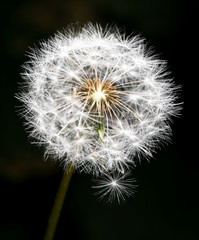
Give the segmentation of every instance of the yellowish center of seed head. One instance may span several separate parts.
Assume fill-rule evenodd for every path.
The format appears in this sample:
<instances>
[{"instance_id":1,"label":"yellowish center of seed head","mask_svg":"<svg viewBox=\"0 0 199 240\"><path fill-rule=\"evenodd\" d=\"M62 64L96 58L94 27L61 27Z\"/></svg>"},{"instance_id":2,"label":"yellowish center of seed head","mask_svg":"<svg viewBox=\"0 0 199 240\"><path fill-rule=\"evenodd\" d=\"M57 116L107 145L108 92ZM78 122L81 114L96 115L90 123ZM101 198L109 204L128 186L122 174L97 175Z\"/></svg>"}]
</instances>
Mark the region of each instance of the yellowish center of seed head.
<instances>
[{"instance_id":1,"label":"yellowish center of seed head","mask_svg":"<svg viewBox=\"0 0 199 240\"><path fill-rule=\"evenodd\" d=\"M115 114L114 107L116 108L120 105L119 98L119 94L121 94L121 91L117 90L115 85L114 87L113 82L114 81L102 79L104 80L102 80L99 78L85 78L83 82L79 85L81 85L79 89L75 90L74 88L73 92L73 96L78 96L83 103L84 101L85 105L83 105L88 107L89 114L91 111L97 112L101 115L104 115L106 111L108 111L112 117L111 111Z\"/></svg>"},{"instance_id":2,"label":"yellowish center of seed head","mask_svg":"<svg viewBox=\"0 0 199 240\"><path fill-rule=\"evenodd\" d=\"M92 97L93 101L99 102L103 100L106 100L106 95L102 89L100 88L97 89L97 90L92 93Z\"/></svg>"}]
</instances>

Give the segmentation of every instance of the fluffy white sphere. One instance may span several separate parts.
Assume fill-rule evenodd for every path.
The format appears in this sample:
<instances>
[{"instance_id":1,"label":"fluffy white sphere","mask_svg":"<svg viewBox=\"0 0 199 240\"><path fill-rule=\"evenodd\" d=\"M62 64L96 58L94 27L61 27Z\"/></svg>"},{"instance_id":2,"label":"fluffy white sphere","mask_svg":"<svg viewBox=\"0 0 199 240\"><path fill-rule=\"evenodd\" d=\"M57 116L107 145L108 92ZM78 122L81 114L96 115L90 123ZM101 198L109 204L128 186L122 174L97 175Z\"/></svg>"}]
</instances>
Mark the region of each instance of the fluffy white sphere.
<instances>
[{"instance_id":1,"label":"fluffy white sphere","mask_svg":"<svg viewBox=\"0 0 199 240\"><path fill-rule=\"evenodd\" d=\"M70 29L62 33L58 33L48 41L41 44L40 50L33 50L30 56L30 60L24 67L25 71L23 76L26 81L26 88L19 97L24 102L25 108L24 114L32 137L40 144L45 146L47 156L51 155L67 164L71 161L76 168L95 173L116 170L123 173L123 167L135 161L136 157L147 156L151 157L153 152L160 144L170 139L171 131L169 123L172 116L178 114L180 107L176 102L178 89L172 82L165 70L166 64L147 51L144 40L137 36L132 36L128 38L121 34L117 28L103 30L100 25L89 24L77 31Z\"/></svg>"}]
</instances>

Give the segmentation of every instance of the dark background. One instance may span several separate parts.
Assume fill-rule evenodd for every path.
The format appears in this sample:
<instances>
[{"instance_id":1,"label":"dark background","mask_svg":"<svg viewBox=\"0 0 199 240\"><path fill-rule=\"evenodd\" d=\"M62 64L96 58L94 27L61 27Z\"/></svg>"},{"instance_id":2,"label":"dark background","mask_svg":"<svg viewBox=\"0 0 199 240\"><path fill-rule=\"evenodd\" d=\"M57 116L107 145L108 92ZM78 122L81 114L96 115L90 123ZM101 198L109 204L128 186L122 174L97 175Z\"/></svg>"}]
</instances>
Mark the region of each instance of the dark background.
<instances>
[{"instance_id":1,"label":"dark background","mask_svg":"<svg viewBox=\"0 0 199 240\"><path fill-rule=\"evenodd\" d=\"M173 0L101 0L28 0L18 0L13 2L9 1L1 3L0 26L1 40L0 103L1 116L0 183L0 240L37 240L42 239L54 199L62 174L62 168L50 160L43 161L43 150L30 144L23 126L23 121L17 114L17 110L20 103L13 97L19 90L21 66L26 60L25 52L36 43L49 37L71 23L78 23L82 24L88 21L101 23L104 27L107 23L114 23L121 27L125 27L128 36L131 32L141 33L156 50L162 59L168 60L168 64L176 83L183 86L180 102L184 102L182 116L174 121L173 128L173 143L161 149L149 163L145 160L132 172L139 186L134 197L127 199L126 203L120 206L107 206L96 199L91 188L91 176L84 174L74 174L65 202L57 230L55 239L110 240L114 239L153 240L198 240L198 167L197 124L198 118L197 85L198 77L196 73L198 61L196 52L199 44L196 39L197 31L197 15L195 11L196 7L191 1Z\"/></svg>"}]
</instances>

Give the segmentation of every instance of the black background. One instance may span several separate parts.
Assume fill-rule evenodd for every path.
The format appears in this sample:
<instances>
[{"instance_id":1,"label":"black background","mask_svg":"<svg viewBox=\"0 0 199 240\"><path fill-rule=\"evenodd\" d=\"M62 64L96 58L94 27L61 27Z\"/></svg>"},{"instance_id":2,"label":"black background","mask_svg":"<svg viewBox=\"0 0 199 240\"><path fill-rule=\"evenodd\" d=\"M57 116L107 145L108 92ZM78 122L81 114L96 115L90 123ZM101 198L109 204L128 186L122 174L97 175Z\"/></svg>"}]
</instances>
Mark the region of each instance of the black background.
<instances>
[{"instance_id":1,"label":"black background","mask_svg":"<svg viewBox=\"0 0 199 240\"><path fill-rule=\"evenodd\" d=\"M198 73L198 62L197 53L198 49L197 32L198 32L196 7L191 1L171 0L71 0L31 0L27 1L20 0L11 2L9 1L1 3L0 25L1 38L0 103L1 120L0 181L0 240L37 240L42 239L53 202L62 174L62 168L50 160L43 161L43 150L30 144L23 126L23 121L17 114L17 108L20 104L13 96L19 91L21 66L27 59L25 52L36 43L53 35L57 30L61 30L71 23L78 23L82 24L88 21L97 22L103 25L115 23L120 27L124 27L127 35L132 32L141 33L160 55L162 59L168 60L168 65L176 83L183 85L180 102L184 102L182 116L174 121L173 128L173 143L161 149L149 163L144 160L133 172L139 186L134 197L127 199L126 203L120 206L107 206L97 200L91 189L92 182L90 175L74 173L62 212L56 234L55 239L72 239L95 240L111 239L156 240L196 240L198 224L198 145L198 138L197 134L198 126Z\"/></svg>"}]
</instances>

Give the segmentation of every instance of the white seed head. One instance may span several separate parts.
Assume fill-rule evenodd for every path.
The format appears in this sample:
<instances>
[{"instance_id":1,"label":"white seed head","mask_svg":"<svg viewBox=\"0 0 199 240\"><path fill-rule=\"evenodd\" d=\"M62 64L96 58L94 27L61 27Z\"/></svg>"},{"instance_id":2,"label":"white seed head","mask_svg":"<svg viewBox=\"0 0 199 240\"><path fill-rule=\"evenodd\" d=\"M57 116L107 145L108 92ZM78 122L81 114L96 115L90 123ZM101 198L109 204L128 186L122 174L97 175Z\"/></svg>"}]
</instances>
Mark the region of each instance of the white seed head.
<instances>
[{"instance_id":1,"label":"white seed head","mask_svg":"<svg viewBox=\"0 0 199 240\"><path fill-rule=\"evenodd\" d=\"M162 143L170 140L171 133L170 122L171 118L179 113L181 106L176 103L178 87L175 86L166 71L166 63L147 51L145 41L138 36L134 36L127 38L116 28L103 30L100 25L88 24L79 30L70 29L62 33L58 33L48 41L41 44L40 50L33 50L30 56L30 60L24 67L23 77L26 81L26 89L18 96L25 106L24 114L31 136L40 144L45 146L47 155L52 155L57 159L61 159L66 166L70 161L78 169L96 174L101 172L114 171L122 172L125 167L135 162L135 158L151 157L156 148Z\"/></svg>"}]
</instances>

